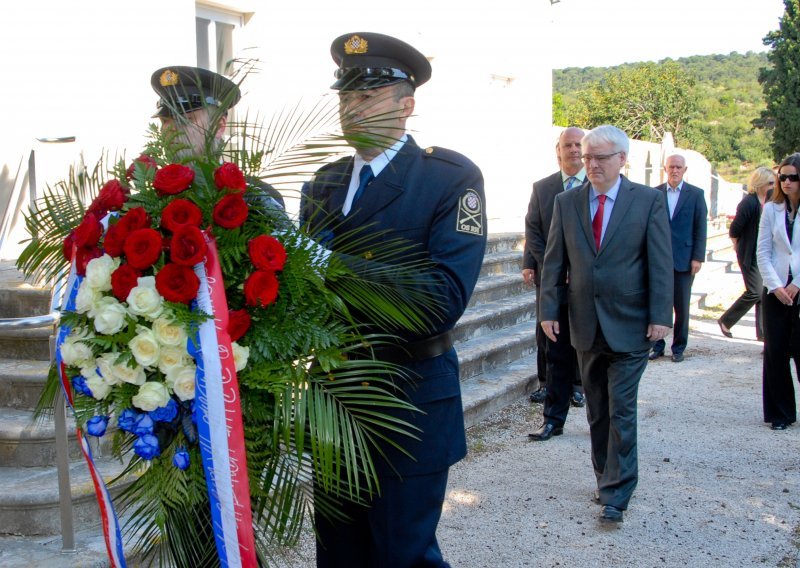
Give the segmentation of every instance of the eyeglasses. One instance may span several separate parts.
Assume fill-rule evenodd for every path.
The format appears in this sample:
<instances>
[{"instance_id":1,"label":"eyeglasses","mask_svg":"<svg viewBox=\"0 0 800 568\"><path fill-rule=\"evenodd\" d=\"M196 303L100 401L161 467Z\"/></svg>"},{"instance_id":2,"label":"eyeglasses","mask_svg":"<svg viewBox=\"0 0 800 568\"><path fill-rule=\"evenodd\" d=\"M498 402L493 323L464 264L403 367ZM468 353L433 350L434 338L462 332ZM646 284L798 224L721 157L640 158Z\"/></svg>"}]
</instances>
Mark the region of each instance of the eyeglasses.
<instances>
[{"instance_id":1,"label":"eyeglasses","mask_svg":"<svg viewBox=\"0 0 800 568\"><path fill-rule=\"evenodd\" d=\"M586 154L581 156L582 161L588 164L593 161L597 162L599 164L605 163L614 156L623 153L620 151L609 154L597 155Z\"/></svg>"},{"instance_id":2,"label":"eyeglasses","mask_svg":"<svg viewBox=\"0 0 800 568\"><path fill-rule=\"evenodd\" d=\"M778 177L781 182L789 181L793 182L797 182L800 181L800 174L780 174Z\"/></svg>"}]
</instances>

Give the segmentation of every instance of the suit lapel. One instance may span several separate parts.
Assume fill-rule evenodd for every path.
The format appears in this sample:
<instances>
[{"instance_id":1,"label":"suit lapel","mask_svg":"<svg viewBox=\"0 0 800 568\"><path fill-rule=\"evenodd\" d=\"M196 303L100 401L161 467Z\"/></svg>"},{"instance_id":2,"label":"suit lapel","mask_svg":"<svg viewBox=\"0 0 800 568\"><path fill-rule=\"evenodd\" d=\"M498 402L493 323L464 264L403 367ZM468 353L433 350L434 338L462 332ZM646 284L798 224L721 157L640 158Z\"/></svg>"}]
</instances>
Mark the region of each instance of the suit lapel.
<instances>
[{"instance_id":1,"label":"suit lapel","mask_svg":"<svg viewBox=\"0 0 800 568\"><path fill-rule=\"evenodd\" d=\"M670 220L676 218L681 208L685 203L691 196L690 194L691 190L685 183L679 194L675 209L672 215Z\"/></svg>"},{"instance_id":2,"label":"suit lapel","mask_svg":"<svg viewBox=\"0 0 800 568\"><path fill-rule=\"evenodd\" d=\"M576 210L581 227L583 229L584 235L591 250L595 251L595 246L591 223L592 223L591 214L591 210L589 206L590 192L590 184L584 184L581 188L569 190L574 191L579 194L576 196L575 203Z\"/></svg>"},{"instance_id":3,"label":"suit lapel","mask_svg":"<svg viewBox=\"0 0 800 568\"><path fill-rule=\"evenodd\" d=\"M328 211L339 217L349 189L349 184L353 169L354 163L354 159L352 156L347 163L346 167L342 175L342 182L329 185L330 189Z\"/></svg>"},{"instance_id":4,"label":"suit lapel","mask_svg":"<svg viewBox=\"0 0 800 568\"><path fill-rule=\"evenodd\" d=\"M603 237L598 255L601 254L611 240L626 214L632 202L632 192L634 188L626 178L622 176L619 190L618 190L616 199L614 203L610 219Z\"/></svg>"}]
</instances>

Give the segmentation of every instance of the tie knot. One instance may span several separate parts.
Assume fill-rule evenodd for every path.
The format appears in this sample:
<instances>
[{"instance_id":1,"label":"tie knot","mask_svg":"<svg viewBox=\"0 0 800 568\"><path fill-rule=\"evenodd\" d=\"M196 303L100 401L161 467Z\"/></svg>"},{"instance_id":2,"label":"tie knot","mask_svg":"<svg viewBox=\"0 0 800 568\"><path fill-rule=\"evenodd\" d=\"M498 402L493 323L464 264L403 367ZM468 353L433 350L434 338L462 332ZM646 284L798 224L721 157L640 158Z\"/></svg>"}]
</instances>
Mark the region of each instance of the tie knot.
<instances>
[{"instance_id":1,"label":"tie knot","mask_svg":"<svg viewBox=\"0 0 800 568\"><path fill-rule=\"evenodd\" d=\"M360 185L364 186L371 181L374 177L373 171L370 165L364 165L359 173L359 177Z\"/></svg>"},{"instance_id":2,"label":"tie knot","mask_svg":"<svg viewBox=\"0 0 800 568\"><path fill-rule=\"evenodd\" d=\"M607 197L605 194L599 194L598 196L598 200L601 205L603 205Z\"/></svg>"},{"instance_id":3,"label":"tie knot","mask_svg":"<svg viewBox=\"0 0 800 568\"><path fill-rule=\"evenodd\" d=\"M569 176L566 181L565 189L569 190L570 189L574 186L577 180L578 179L574 176Z\"/></svg>"}]
</instances>

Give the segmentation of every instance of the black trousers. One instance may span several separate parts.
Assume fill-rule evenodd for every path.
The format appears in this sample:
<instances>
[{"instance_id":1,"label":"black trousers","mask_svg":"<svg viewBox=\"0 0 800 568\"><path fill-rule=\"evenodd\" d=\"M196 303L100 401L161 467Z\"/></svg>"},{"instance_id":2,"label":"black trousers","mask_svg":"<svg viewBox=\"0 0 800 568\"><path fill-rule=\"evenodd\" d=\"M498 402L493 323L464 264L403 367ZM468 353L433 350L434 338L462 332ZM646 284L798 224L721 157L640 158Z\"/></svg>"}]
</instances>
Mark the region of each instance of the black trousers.
<instances>
[{"instance_id":1,"label":"black trousers","mask_svg":"<svg viewBox=\"0 0 800 568\"><path fill-rule=\"evenodd\" d=\"M674 315L673 336L671 348L671 352L676 355L684 352L688 342L688 337L690 314L691 287L695 276L689 271L684 272L674 271L674 297L673 301ZM664 340L660 340L654 343L653 351L658 352L664 352L666 344Z\"/></svg>"},{"instance_id":2,"label":"black trousers","mask_svg":"<svg viewBox=\"0 0 800 568\"><path fill-rule=\"evenodd\" d=\"M720 322L727 328L730 329L755 305L756 329L756 335L758 340L763 340L764 335L763 328L761 301L763 290L763 282L759 271L757 265L753 264L748 269L739 264L746 290L726 311L720 318Z\"/></svg>"},{"instance_id":3,"label":"black trousers","mask_svg":"<svg viewBox=\"0 0 800 568\"><path fill-rule=\"evenodd\" d=\"M792 306L783 305L775 296L764 289L762 300L764 319L764 350L762 384L764 422L781 422L789 424L796 422L796 408L794 388L790 367L790 360L794 360L796 373L800 376L800 308L797 299Z\"/></svg>"},{"instance_id":4,"label":"black trousers","mask_svg":"<svg viewBox=\"0 0 800 568\"><path fill-rule=\"evenodd\" d=\"M578 352L578 361L587 401L587 416L590 428L592 461L597 481L601 504L626 509L638 481L637 426L637 399L639 382L647 365L649 349L627 353L613 352L599 327L591 350Z\"/></svg>"},{"instance_id":5,"label":"black trousers","mask_svg":"<svg viewBox=\"0 0 800 568\"><path fill-rule=\"evenodd\" d=\"M538 321L538 312L537 314L536 336L537 352L537 371L539 382L539 387L549 387L551 366L548 362L549 341ZM583 392L580 376L576 369L572 383L571 391ZM564 319L560 313L559 319L562 330L567 327L567 343L569 344L568 318ZM540 287L536 286L537 304L541 296L540 291ZM561 307L566 309L566 305ZM566 413L564 413L564 418L566 417Z\"/></svg>"},{"instance_id":6,"label":"black trousers","mask_svg":"<svg viewBox=\"0 0 800 568\"><path fill-rule=\"evenodd\" d=\"M560 427L564 425L570 406L570 400L575 381L581 379L578 371L577 354L571 343L570 331L567 304L560 305L558 322L560 330L556 343L546 338L548 377L549 377L543 413L544 421Z\"/></svg>"}]
</instances>

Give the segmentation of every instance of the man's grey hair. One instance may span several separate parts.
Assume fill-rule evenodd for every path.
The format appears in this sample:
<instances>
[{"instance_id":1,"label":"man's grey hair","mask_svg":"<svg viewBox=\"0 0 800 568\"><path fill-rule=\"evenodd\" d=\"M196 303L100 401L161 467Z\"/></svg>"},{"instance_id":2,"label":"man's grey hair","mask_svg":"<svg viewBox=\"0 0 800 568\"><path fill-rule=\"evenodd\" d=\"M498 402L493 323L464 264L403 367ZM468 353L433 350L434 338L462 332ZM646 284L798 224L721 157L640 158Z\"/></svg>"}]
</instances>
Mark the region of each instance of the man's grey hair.
<instances>
[{"instance_id":1,"label":"man's grey hair","mask_svg":"<svg viewBox=\"0 0 800 568\"><path fill-rule=\"evenodd\" d=\"M629 152L629 139L623 130L611 125L601 125L589 131L582 139L582 146L585 147L590 144L595 145L605 143L611 143L615 152L624 152L627 156Z\"/></svg>"}]
</instances>

